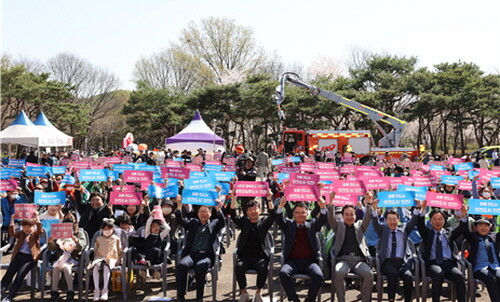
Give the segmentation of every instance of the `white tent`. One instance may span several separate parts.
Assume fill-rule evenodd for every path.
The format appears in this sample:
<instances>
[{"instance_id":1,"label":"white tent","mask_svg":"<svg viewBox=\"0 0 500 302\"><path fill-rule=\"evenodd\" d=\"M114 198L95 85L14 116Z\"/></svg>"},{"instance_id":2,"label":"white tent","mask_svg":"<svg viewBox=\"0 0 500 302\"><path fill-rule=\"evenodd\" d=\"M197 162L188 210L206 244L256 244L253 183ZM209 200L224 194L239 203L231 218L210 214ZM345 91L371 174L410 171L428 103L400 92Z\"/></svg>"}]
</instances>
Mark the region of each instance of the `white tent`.
<instances>
[{"instance_id":1,"label":"white tent","mask_svg":"<svg viewBox=\"0 0 500 302\"><path fill-rule=\"evenodd\" d=\"M46 138L46 135L40 130L31 122L23 110L21 112L11 124L11 125L6 128L0 132L0 144L17 144L30 147L39 147L42 140Z\"/></svg>"},{"instance_id":2,"label":"white tent","mask_svg":"<svg viewBox=\"0 0 500 302\"><path fill-rule=\"evenodd\" d=\"M166 147L167 149L183 151L184 150L195 152L200 148L209 152L210 153L214 151L225 151L224 140L215 134L207 125L203 120L199 111L196 111L194 118L183 130L176 135L166 139Z\"/></svg>"},{"instance_id":3,"label":"white tent","mask_svg":"<svg viewBox=\"0 0 500 302\"><path fill-rule=\"evenodd\" d=\"M55 127L47 118L43 112L40 113L34 123L34 125L44 133L46 137L40 141L39 146L46 147L57 147L72 146L73 142L73 137L67 135Z\"/></svg>"}]
</instances>

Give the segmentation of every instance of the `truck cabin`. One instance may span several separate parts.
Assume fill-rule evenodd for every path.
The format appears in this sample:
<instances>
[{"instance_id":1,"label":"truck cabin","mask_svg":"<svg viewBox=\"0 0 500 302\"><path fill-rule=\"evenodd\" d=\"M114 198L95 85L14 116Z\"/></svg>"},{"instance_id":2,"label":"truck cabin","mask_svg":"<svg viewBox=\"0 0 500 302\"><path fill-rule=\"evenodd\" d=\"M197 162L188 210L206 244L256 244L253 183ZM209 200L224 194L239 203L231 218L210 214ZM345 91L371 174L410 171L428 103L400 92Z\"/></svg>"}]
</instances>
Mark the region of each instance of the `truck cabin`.
<instances>
[{"instance_id":1,"label":"truck cabin","mask_svg":"<svg viewBox=\"0 0 500 302\"><path fill-rule=\"evenodd\" d=\"M302 130L285 130L283 133L283 153L297 153L306 150L306 136L304 131Z\"/></svg>"}]
</instances>

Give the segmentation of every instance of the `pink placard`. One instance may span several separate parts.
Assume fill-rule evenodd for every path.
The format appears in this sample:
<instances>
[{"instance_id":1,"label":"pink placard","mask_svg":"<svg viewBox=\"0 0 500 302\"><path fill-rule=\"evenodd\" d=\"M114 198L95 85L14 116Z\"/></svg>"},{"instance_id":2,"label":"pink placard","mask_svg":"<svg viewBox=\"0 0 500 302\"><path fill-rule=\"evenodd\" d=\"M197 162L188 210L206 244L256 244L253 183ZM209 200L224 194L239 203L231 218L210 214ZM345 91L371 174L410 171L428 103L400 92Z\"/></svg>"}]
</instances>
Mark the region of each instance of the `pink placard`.
<instances>
[{"instance_id":1,"label":"pink placard","mask_svg":"<svg viewBox=\"0 0 500 302\"><path fill-rule=\"evenodd\" d=\"M384 177L371 177L367 178L360 178L360 179L363 183L367 191L368 190L388 190L390 185L390 181Z\"/></svg>"},{"instance_id":2,"label":"pink placard","mask_svg":"<svg viewBox=\"0 0 500 302\"><path fill-rule=\"evenodd\" d=\"M62 239L71 238L73 234L73 224L71 223L55 223L51 225L51 235L53 239Z\"/></svg>"},{"instance_id":3,"label":"pink placard","mask_svg":"<svg viewBox=\"0 0 500 302\"><path fill-rule=\"evenodd\" d=\"M447 166L448 164L448 162L444 161L433 161L429 162L429 165L434 165Z\"/></svg>"},{"instance_id":4,"label":"pink placard","mask_svg":"<svg viewBox=\"0 0 500 302\"><path fill-rule=\"evenodd\" d=\"M72 155L71 153L70 159L73 161L79 161L81 158L80 154L73 153Z\"/></svg>"},{"instance_id":5,"label":"pink placard","mask_svg":"<svg viewBox=\"0 0 500 302\"><path fill-rule=\"evenodd\" d=\"M305 157L304 160L305 163L315 163L315 161L314 157Z\"/></svg>"},{"instance_id":6,"label":"pink placard","mask_svg":"<svg viewBox=\"0 0 500 302\"><path fill-rule=\"evenodd\" d=\"M355 176L358 178L364 178L379 177L383 177L383 174L379 171L373 171L375 170L369 171L360 171L359 168L357 172L356 170Z\"/></svg>"},{"instance_id":7,"label":"pink placard","mask_svg":"<svg viewBox=\"0 0 500 302\"><path fill-rule=\"evenodd\" d=\"M431 170L430 173L432 175L438 179L440 179L440 176L443 175L451 175L451 172L449 171L443 171L435 170Z\"/></svg>"},{"instance_id":8,"label":"pink placard","mask_svg":"<svg viewBox=\"0 0 500 302\"><path fill-rule=\"evenodd\" d=\"M214 159L215 161L219 161L220 163L221 157L221 152L218 152L214 153Z\"/></svg>"},{"instance_id":9,"label":"pink placard","mask_svg":"<svg viewBox=\"0 0 500 302\"><path fill-rule=\"evenodd\" d=\"M5 180L0 180L0 191L7 191L16 190L18 185L18 181L13 179L3 179Z\"/></svg>"},{"instance_id":10,"label":"pink placard","mask_svg":"<svg viewBox=\"0 0 500 302\"><path fill-rule=\"evenodd\" d=\"M111 204L116 205L138 205L141 203L142 197L142 193L140 192L125 192L111 191L110 194L110 200Z\"/></svg>"},{"instance_id":11,"label":"pink placard","mask_svg":"<svg viewBox=\"0 0 500 302\"><path fill-rule=\"evenodd\" d=\"M90 169L90 164L86 162L74 162L70 164L70 168L73 169L79 170L80 169Z\"/></svg>"},{"instance_id":12,"label":"pink placard","mask_svg":"<svg viewBox=\"0 0 500 302\"><path fill-rule=\"evenodd\" d=\"M113 185L112 188L113 191L124 192L135 192L135 185L125 185L122 187L118 185Z\"/></svg>"},{"instance_id":13,"label":"pink placard","mask_svg":"<svg viewBox=\"0 0 500 302\"><path fill-rule=\"evenodd\" d=\"M28 166L35 167L40 167L41 165L33 163L27 162L26 162L25 166L28 167Z\"/></svg>"},{"instance_id":14,"label":"pink placard","mask_svg":"<svg viewBox=\"0 0 500 302\"><path fill-rule=\"evenodd\" d=\"M129 155L124 156L122 158L122 162L123 164L127 164L131 162L133 162L133 160L131 156Z\"/></svg>"},{"instance_id":15,"label":"pink placard","mask_svg":"<svg viewBox=\"0 0 500 302\"><path fill-rule=\"evenodd\" d=\"M291 173L290 176L290 185L300 185L313 186L317 185L320 179L319 175L311 174L295 173Z\"/></svg>"},{"instance_id":16,"label":"pink placard","mask_svg":"<svg viewBox=\"0 0 500 302\"><path fill-rule=\"evenodd\" d=\"M234 186L235 194L236 196L249 197L255 197L260 196L262 197L267 195L269 188L269 184L265 181L236 181Z\"/></svg>"},{"instance_id":17,"label":"pink placard","mask_svg":"<svg viewBox=\"0 0 500 302\"><path fill-rule=\"evenodd\" d=\"M321 181L322 180L335 180L340 178L340 174L338 170L322 169L317 169L313 172L318 175L319 175Z\"/></svg>"},{"instance_id":18,"label":"pink placard","mask_svg":"<svg viewBox=\"0 0 500 302\"><path fill-rule=\"evenodd\" d=\"M105 167L106 166L102 165L91 164L90 167L90 169L105 169Z\"/></svg>"},{"instance_id":19,"label":"pink placard","mask_svg":"<svg viewBox=\"0 0 500 302\"><path fill-rule=\"evenodd\" d=\"M237 171L236 166L232 165L226 165L224 168L225 171L228 172L235 172Z\"/></svg>"},{"instance_id":20,"label":"pink placard","mask_svg":"<svg viewBox=\"0 0 500 302\"><path fill-rule=\"evenodd\" d=\"M35 217L35 213L37 210L37 205L35 204L14 204L14 213L15 211L14 217L17 219L24 219L33 218Z\"/></svg>"},{"instance_id":21,"label":"pink placard","mask_svg":"<svg viewBox=\"0 0 500 302\"><path fill-rule=\"evenodd\" d=\"M448 161L449 164L453 165L463 163L465 163L465 159L459 158L449 158Z\"/></svg>"},{"instance_id":22,"label":"pink placard","mask_svg":"<svg viewBox=\"0 0 500 302\"><path fill-rule=\"evenodd\" d=\"M225 163L227 165L235 165L236 163L236 158L232 157L224 157L223 159L223 163Z\"/></svg>"},{"instance_id":23,"label":"pink placard","mask_svg":"<svg viewBox=\"0 0 500 302\"><path fill-rule=\"evenodd\" d=\"M366 193L366 191L362 182L358 180L339 180L334 182L334 191L338 194L345 194L362 195Z\"/></svg>"},{"instance_id":24,"label":"pink placard","mask_svg":"<svg viewBox=\"0 0 500 302\"><path fill-rule=\"evenodd\" d=\"M164 167L166 168L161 168L162 177L167 178L186 179L190 178L190 169L185 168L169 167Z\"/></svg>"},{"instance_id":25,"label":"pink placard","mask_svg":"<svg viewBox=\"0 0 500 302\"><path fill-rule=\"evenodd\" d=\"M316 169L316 165L313 163L300 163L300 171L303 172L311 172L315 170Z\"/></svg>"},{"instance_id":26,"label":"pink placard","mask_svg":"<svg viewBox=\"0 0 500 302\"><path fill-rule=\"evenodd\" d=\"M100 159L100 162L105 165L114 164L118 164L122 163L122 159L119 157L105 157Z\"/></svg>"},{"instance_id":27,"label":"pink placard","mask_svg":"<svg viewBox=\"0 0 500 302\"><path fill-rule=\"evenodd\" d=\"M150 183L153 178L153 174L155 174L151 171L143 171L129 170L125 170L123 174L123 179L125 182L140 183Z\"/></svg>"},{"instance_id":28,"label":"pink placard","mask_svg":"<svg viewBox=\"0 0 500 302\"><path fill-rule=\"evenodd\" d=\"M448 194L431 192L429 191L426 196L427 206L444 208L449 209L461 209L463 202L463 195L455 194Z\"/></svg>"},{"instance_id":29,"label":"pink placard","mask_svg":"<svg viewBox=\"0 0 500 302\"><path fill-rule=\"evenodd\" d=\"M167 160L165 165L163 166L170 167L181 167L183 166L183 162L181 161L179 161Z\"/></svg>"},{"instance_id":30,"label":"pink placard","mask_svg":"<svg viewBox=\"0 0 500 302\"><path fill-rule=\"evenodd\" d=\"M164 215L163 217L161 206L159 205L155 205L154 207L155 213L154 211L153 219L164 220Z\"/></svg>"},{"instance_id":31,"label":"pink placard","mask_svg":"<svg viewBox=\"0 0 500 302\"><path fill-rule=\"evenodd\" d=\"M340 167L340 174L348 174L355 173L357 169L356 170L356 166L348 165L349 166L344 166Z\"/></svg>"},{"instance_id":32,"label":"pink placard","mask_svg":"<svg viewBox=\"0 0 500 302\"><path fill-rule=\"evenodd\" d=\"M203 160L203 157L199 155L198 155L194 157L193 162L195 164L202 164Z\"/></svg>"},{"instance_id":33,"label":"pink placard","mask_svg":"<svg viewBox=\"0 0 500 302\"><path fill-rule=\"evenodd\" d=\"M206 153L208 154L205 154L205 158L207 161L211 161L214 160L214 156L210 153Z\"/></svg>"},{"instance_id":34,"label":"pink placard","mask_svg":"<svg viewBox=\"0 0 500 302\"><path fill-rule=\"evenodd\" d=\"M221 162L217 161L205 161L205 165L222 165Z\"/></svg>"},{"instance_id":35,"label":"pink placard","mask_svg":"<svg viewBox=\"0 0 500 302\"><path fill-rule=\"evenodd\" d=\"M331 162L317 162L316 165L317 169L321 169L321 170L325 169L330 170L336 169L336 167L335 163Z\"/></svg>"},{"instance_id":36,"label":"pink placard","mask_svg":"<svg viewBox=\"0 0 500 302\"><path fill-rule=\"evenodd\" d=\"M202 167L200 165L194 164L186 164L186 166L185 167L191 171L195 171L200 172L202 171Z\"/></svg>"},{"instance_id":37,"label":"pink placard","mask_svg":"<svg viewBox=\"0 0 500 302\"><path fill-rule=\"evenodd\" d=\"M319 190L317 186L307 185L290 185L285 188L285 193L284 191L285 196L288 201L317 201L319 198Z\"/></svg>"},{"instance_id":38,"label":"pink placard","mask_svg":"<svg viewBox=\"0 0 500 302\"><path fill-rule=\"evenodd\" d=\"M334 205L336 206L340 206L351 205L356 206L356 205L358 201L358 197L357 195L345 194L336 194L334 198Z\"/></svg>"},{"instance_id":39,"label":"pink placard","mask_svg":"<svg viewBox=\"0 0 500 302\"><path fill-rule=\"evenodd\" d=\"M430 176L414 176L413 179L414 186L422 187L423 186L433 186L433 182Z\"/></svg>"},{"instance_id":40,"label":"pink placard","mask_svg":"<svg viewBox=\"0 0 500 302\"><path fill-rule=\"evenodd\" d=\"M465 190L472 191L472 181L468 181L460 180L462 181L458 181L458 189L461 190Z\"/></svg>"},{"instance_id":41,"label":"pink placard","mask_svg":"<svg viewBox=\"0 0 500 302\"><path fill-rule=\"evenodd\" d=\"M299 173L300 171L300 167L280 167L280 172L283 173Z\"/></svg>"},{"instance_id":42,"label":"pink placard","mask_svg":"<svg viewBox=\"0 0 500 302\"><path fill-rule=\"evenodd\" d=\"M411 185L409 186L413 185L413 178L411 177L387 177L391 185L396 185L398 184Z\"/></svg>"}]
</instances>

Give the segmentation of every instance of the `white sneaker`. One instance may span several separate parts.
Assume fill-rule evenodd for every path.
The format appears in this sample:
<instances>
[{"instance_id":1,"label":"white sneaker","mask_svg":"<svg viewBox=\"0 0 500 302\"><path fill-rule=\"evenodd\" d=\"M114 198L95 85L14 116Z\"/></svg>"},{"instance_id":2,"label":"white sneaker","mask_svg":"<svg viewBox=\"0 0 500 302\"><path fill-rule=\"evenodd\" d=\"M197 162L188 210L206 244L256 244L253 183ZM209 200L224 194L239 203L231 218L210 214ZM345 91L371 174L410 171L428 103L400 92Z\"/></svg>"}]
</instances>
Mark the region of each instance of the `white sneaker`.
<instances>
[{"instance_id":1,"label":"white sneaker","mask_svg":"<svg viewBox=\"0 0 500 302\"><path fill-rule=\"evenodd\" d=\"M239 302L249 302L249 297L248 293L244 293L240 295Z\"/></svg>"},{"instance_id":2,"label":"white sneaker","mask_svg":"<svg viewBox=\"0 0 500 302\"><path fill-rule=\"evenodd\" d=\"M99 301L100 297L100 291L99 289L95 289L94 292L93 302L94 301Z\"/></svg>"},{"instance_id":3,"label":"white sneaker","mask_svg":"<svg viewBox=\"0 0 500 302\"><path fill-rule=\"evenodd\" d=\"M108 299L108 290L106 287L104 290L103 288L100 299L102 301L107 301Z\"/></svg>"},{"instance_id":4,"label":"white sneaker","mask_svg":"<svg viewBox=\"0 0 500 302\"><path fill-rule=\"evenodd\" d=\"M253 302L263 302L263 301L262 297L260 293L256 293L253 299Z\"/></svg>"}]
</instances>

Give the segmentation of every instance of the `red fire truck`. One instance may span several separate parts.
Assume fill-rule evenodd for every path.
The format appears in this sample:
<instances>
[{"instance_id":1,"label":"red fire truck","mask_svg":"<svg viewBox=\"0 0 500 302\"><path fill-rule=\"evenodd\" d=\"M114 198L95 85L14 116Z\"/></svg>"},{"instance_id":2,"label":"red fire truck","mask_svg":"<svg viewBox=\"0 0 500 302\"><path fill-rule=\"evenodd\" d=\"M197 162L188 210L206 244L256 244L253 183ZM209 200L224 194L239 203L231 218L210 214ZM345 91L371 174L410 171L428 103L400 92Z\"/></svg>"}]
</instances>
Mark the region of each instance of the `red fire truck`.
<instances>
[{"instance_id":1,"label":"red fire truck","mask_svg":"<svg viewBox=\"0 0 500 302\"><path fill-rule=\"evenodd\" d=\"M282 135L282 141L277 151L286 153L293 152L303 152L307 154L312 154L316 151L351 152L355 153L357 157L365 157L370 154L384 154L388 153L393 157L400 157L404 152L412 158L419 155L419 150L412 148L403 148L399 147L401 136L406 123L402 120L341 96L325 90L321 90L315 86L301 81L297 75L293 73L288 72L283 74L280 84L276 89L274 97L278 107L278 114L282 120L285 116L281 106L285 96L285 85L287 82L299 87L305 88L313 95L318 95L366 115L374 122L378 130L382 133L383 137L378 143L378 147L375 146L370 130L349 130L345 131L319 130L285 129ZM378 124L381 122L391 125L394 129L388 133Z\"/></svg>"}]
</instances>

